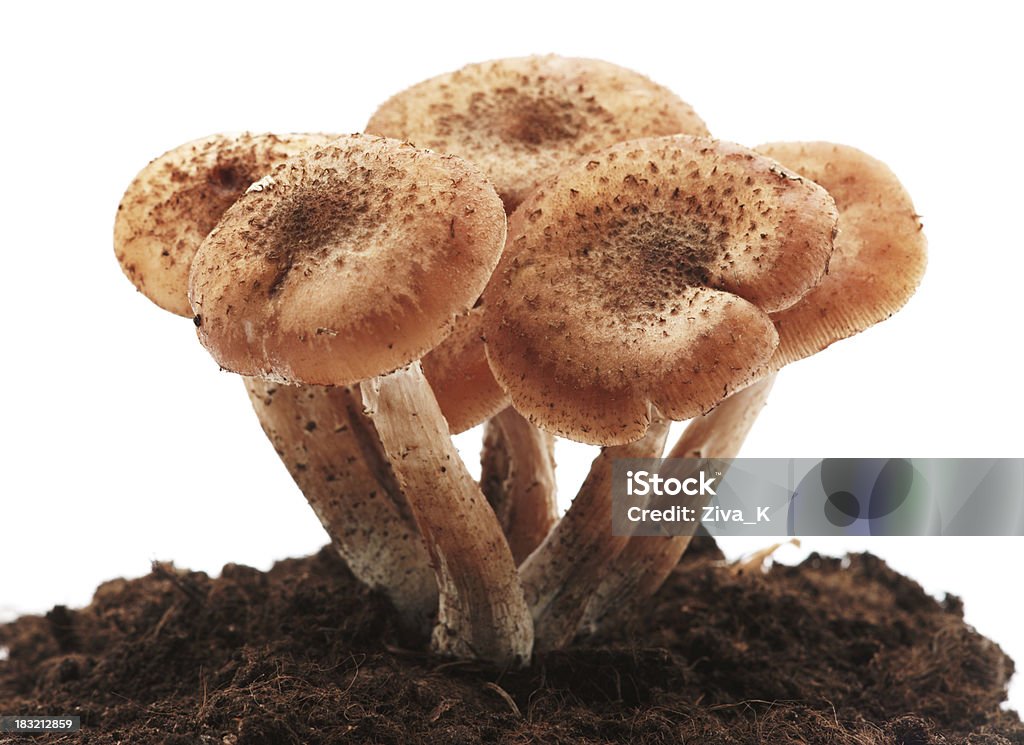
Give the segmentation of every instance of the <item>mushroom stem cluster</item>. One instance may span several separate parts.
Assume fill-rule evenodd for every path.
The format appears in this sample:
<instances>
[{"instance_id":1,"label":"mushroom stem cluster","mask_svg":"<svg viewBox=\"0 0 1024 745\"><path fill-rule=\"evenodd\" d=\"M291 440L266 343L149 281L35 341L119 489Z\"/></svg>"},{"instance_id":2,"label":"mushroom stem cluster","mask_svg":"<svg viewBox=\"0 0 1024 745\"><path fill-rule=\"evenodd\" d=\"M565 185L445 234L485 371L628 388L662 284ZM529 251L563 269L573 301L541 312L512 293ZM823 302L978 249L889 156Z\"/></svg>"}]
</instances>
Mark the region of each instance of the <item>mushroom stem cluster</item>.
<instances>
[{"instance_id":1,"label":"mushroom stem cluster","mask_svg":"<svg viewBox=\"0 0 1024 745\"><path fill-rule=\"evenodd\" d=\"M664 448L670 422L657 416L644 436L629 444L604 448L595 460L570 509L548 534L543 543L525 560L520 569L524 588L533 616L538 651L560 648L572 640L589 599L605 574L609 558L620 552L629 538L611 535L610 520L612 505L612 462L618 458L659 458Z\"/></svg>"},{"instance_id":2,"label":"mushroom stem cluster","mask_svg":"<svg viewBox=\"0 0 1024 745\"><path fill-rule=\"evenodd\" d=\"M437 624L432 638L435 651L460 657L478 657L502 664L522 663L530 659L534 632L513 558L496 516L455 449L437 403L418 365L380 377L362 387L368 417L375 423L382 444L426 540L440 595Z\"/></svg>"},{"instance_id":3,"label":"mushroom stem cluster","mask_svg":"<svg viewBox=\"0 0 1024 745\"><path fill-rule=\"evenodd\" d=\"M365 413L360 386L283 385L258 378L245 378L245 386L265 433L353 574L368 586L386 594L410 631L429 632L438 600L426 546L417 525L410 506L392 468L372 419Z\"/></svg>"},{"instance_id":4,"label":"mushroom stem cluster","mask_svg":"<svg viewBox=\"0 0 1024 745\"><path fill-rule=\"evenodd\" d=\"M612 536L610 476L615 459L662 456L671 421L691 420L669 457L728 459L737 456L781 368L889 317L907 301L923 275L926 244L910 198L888 168L859 150L829 143L776 143L755 149L715 140L689 105L650 79L606 62L549 56L490 61L422 82L386 101L358 135L217 135L181 146L150 163L127 189L115 225L115 253L137 289L165 309L193 317L199 339L222 369L240 374L266 435L355 576L390 599L406 627L428 636L436 653L513 667L622 620L662 585L691 539ZM555 435L603 447L565 516L557 516L553 443ZM483 422L482 478L473 480L450 437Z\"/></svg>"},{"instance_id":5,"label":"mushroom stem cluster","mask_svg":"<svg viewBox=\"0 0 1024 745\"><path fill-rule=\"evenodd\" d=\"M516 563L520 564L544 541L558 520L553 436L534 426L513 408L508 407L486 421L483 439L480 486L501 525Z\"/></svg>"},{"instance_id":6,"label":"mushroom stem cluster","mask_svg":"<svg viewBox=\"0 0 1024 745\"><path fill-rule=\"evenodd\" d=\"M583 627L593 632L634 610L637 602L654 594L678 563L692 538L691 534L675 536L630 536L603 572L599 582L587 601L583 616ZM672 458L728 460L737 457L746 438L766 402L776 376L770 375L754 384L730 396L709 413L693 418L666 456ZM701 497L691 497L682 506L698 508L705 506ZM723 466L723 475L728 466Z\"/></svg>"}]
</instances>

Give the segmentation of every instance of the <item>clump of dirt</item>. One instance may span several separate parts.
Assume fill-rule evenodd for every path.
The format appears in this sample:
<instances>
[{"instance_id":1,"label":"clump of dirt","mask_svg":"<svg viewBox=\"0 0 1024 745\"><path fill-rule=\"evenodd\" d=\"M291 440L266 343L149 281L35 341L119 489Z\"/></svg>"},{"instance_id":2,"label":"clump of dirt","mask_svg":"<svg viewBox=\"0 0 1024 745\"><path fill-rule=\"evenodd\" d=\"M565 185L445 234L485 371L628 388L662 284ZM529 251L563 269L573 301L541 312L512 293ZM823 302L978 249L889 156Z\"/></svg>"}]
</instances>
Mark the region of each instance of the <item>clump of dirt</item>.
<instances>
[{"instance_id":1,"label":"clump of dirt","mask_svg":"<svg viewBox=\"0 0 1024 745\"><path fill-rule=\"evenodd\" d=\"M24 617L0 628L0 644L10 651L0 666L0 711L6 714L79 714L84 726L79 734L31 738L31 742L220 745L363 743L743 743L872 744L1024 743L1024 727L1015 713L999 710L1014 664L999 648L964 623L959 599L937 601L868 553L837 560L814 555L798 566L741 572L722 563L710 538L700 540L643 615L606 637L579 640L571 649L541 657L528 670L508 671L430 657L404 637L386 601L362 589L330 549L308 558L282 561L267 573L232 564L217 578L158 565L146 578L106 582L84 610L54 609L45 616Z\"/></svg>"}]
</instances>

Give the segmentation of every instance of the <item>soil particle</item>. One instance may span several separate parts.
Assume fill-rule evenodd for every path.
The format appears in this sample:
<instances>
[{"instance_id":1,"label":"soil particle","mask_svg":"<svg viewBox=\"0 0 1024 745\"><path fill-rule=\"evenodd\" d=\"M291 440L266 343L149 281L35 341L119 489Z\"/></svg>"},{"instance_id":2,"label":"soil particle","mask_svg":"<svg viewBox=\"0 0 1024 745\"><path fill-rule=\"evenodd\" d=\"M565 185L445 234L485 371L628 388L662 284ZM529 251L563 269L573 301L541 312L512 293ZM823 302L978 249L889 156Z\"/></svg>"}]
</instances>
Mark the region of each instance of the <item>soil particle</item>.
<instances>
[{"instance_id":1,"label":"soil particle","mask_svg":"<svg viewBox=\"0 0 1024 745\"><path fill-rule=\"evenodd\" d=\"M106 582L84 610L55 609L45 616L27 616L0 627L0 646L9 648L9 659L0 663L0 709L6 714L79 714L83 730L75 735L34 736L30 742L187 745L322 743L672 743L989 744L1024 743L1024 727L1015 713L999 709L1014 664L999 648L964 624L959 599L935 600L874 556L863 554L840 560L813 555L798 567L775 566L765 573L735 573L720 563L713 541L701 538L642 616L603 638L580 639L571 649L543 655L527 670L507 671L431 657L403 635L387 602L361 588L330 549L307 558L282 561L267 573L229 564L218 579L161 565L143 579ZM30 739L0 734L0 744Z\"/></svg>"}]
</instances>

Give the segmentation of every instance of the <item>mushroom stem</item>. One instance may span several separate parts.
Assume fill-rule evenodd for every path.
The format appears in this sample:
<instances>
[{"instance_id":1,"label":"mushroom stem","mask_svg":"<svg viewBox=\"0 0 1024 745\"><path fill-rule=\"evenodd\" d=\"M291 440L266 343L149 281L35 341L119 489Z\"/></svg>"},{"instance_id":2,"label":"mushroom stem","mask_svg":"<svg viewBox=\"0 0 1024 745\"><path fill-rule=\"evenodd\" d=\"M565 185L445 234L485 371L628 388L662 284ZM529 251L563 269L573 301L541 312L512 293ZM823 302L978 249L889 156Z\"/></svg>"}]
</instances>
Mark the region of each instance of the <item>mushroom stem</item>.
<instances>
[{"instance_id":1,"label":"mushroom stem","mask_svg":"<svg viewBox=\"0 0 1024 745\"><path fill-rule=\"evenodd\" d=\"M559 648L571 641L590 597L599 584L609 561L623 549L629 539L623 536L613 536L611 529L611 485L613 461L618 458L660 457L668 434L669 421L657 416L642 439L625 445L605 447L593 462L589 473L568 511L551 531L543 543L521 565L522 584L534 619L536 650L543 651Z\"/></svg>"},{"instance_id":2,"label":"mushroom stem","mask_svg":"<svg viewBox=\"0 0 1024 745\"><path fill-rule=\"evenodd\" d=\"M408 505L384 455L372 423L365 417L358 387L287 386L255 378L244 378L249 397L266 435L321 522L335 547L357 579L388 596L408 628L425 634L429 630L437 608L437 595L427 550Z\"/></svg>"},{"instance_id":3,"label":"mushroom stem","mask_svg":"<svg viewBox=\"0 0 1024 745\"><path fill-rule=\"evenodd\" d=\"M540 545L557 521L556 485L554 469L554 437L537 428L510 406L489 419L485 427L481 464L481 489L497 516L517 566Z\"/></svg>"},{"instance_id":4,"label":"mushroom stem","mask_svg":"<svg viewBox=\"0 0 1024 745\"><path fill-rule=\"evenodd\" d=\"M589 601L583 620L584 626L594 630L631 610L659 589L679 561L692 538L692 534L683 536L632 536L618 555L611 562L607 574ZM727 398L710 412L693 419L668 454L669 458L735 458L764 405L775 379L774 373ZM690 506L701 507L696 500Z\"/></svg>"},{"instance_id":5,"label":"mushroom stem","mask_svg":"<svg viewBox=\"0 0 1024 745\"><path fill-rule=\"evenodd\" d=\"M428 548L439 592L439 615L432 639L435 651L452 656L481 658L500 665L528 663L533 646L533 627L512 556L498 520L452 444L446 422L418 363L362 384L363 401L403 493L407 499Z\"/></svg>"}]
</instances>

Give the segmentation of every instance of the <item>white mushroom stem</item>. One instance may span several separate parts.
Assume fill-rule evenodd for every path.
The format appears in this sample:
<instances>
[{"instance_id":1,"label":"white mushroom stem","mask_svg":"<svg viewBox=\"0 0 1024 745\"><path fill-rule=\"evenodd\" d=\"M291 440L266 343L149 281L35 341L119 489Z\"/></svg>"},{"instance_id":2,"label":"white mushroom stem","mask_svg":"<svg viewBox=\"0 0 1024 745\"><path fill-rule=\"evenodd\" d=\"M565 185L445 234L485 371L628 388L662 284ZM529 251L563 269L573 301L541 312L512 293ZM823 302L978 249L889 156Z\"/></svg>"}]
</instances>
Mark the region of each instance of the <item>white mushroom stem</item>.
<instances>
[{"instance_id":1,"label":"white mushroom stem","mask_svg":"<svg viewBox=\"0 0 1024 745\"><path fill-rule=\"evenodd\" d=\"M363 404L357 387L288 386L245 377L246 388L261 425L288 470L320 520L335 547L357 579L388 596L407 626L422 633L429 631L437 610L437 593L425 543L383 452L373 425L363 413Z\"/></svg>"},{"instance_id":2,"label":"white mushroom stem","mask_svg":"<svg viewBox=\"0 0 1024 745\"><path fill-rule=\"evenodd\" d=\"M439 591L439 614L433 637L435 652L466 658L478 658L502 665L523 664L529 660L533 643L533 628L511 552L495 515L452 444L448 427L418 363L362 384L363 400L400 486L407 499L426 542Z\"/></svg>"},{"instance_id":3,"label":"white mushroom stem","mask_svg":"<svg viewBox=\"0 0 1024 745\"><path fill-rule=\"evenodd\" d=\"M657 416L642 439L625 445L604 448L592 464L589 474L568 511L552 530L542 544L521 565L522 584L534 619L536 649L542 651L559 648L571 641L590 597L598 586L609 563L624 547L629 538L611 534L611 492L612 464L615 459L657 457L661 455L668 432L668 421Z\"/></svg>"},{"instance_id":4,"label":"white mushroom stem","mask_svg":"<svg viewBox=\"0 0 1024 745\"><path fill-rule=\"evenodd\" d=\"M558 519L553 447L554 437L534 426L511 406L489 419L485 427L481 464L481 488L501 524L515 562L519 564L542 543Z\"/></svg>"},{"instance_id":5,"label":"white mushroom stem","mask_svg":"<svg viewBox=\"0 0 1024 745\"><path fill-rule=\"evenodd\" d=\"M678 563L693 535L664 537L656 536L633 536L612 562L602 582L588 603L583 621L585 627L594 630L631 610L658 590ZM669 458L735 458L764 405L776 376L771 375L727 398L709 413L693 419L668 454ZM701 507L698 497L690 506Z\"/></svg>"}]
</instances>

